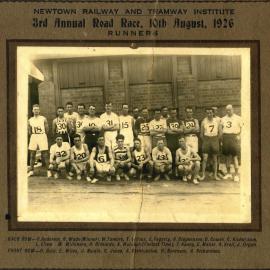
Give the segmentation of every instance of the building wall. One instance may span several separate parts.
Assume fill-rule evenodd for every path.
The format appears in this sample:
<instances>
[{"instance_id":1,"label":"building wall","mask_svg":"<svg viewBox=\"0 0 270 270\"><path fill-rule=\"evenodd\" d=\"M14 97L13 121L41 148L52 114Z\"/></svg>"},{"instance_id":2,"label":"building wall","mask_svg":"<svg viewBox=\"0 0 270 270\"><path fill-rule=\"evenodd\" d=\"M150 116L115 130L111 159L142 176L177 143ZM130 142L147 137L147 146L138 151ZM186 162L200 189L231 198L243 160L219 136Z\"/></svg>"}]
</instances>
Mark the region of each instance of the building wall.
<instances>
[{"instance_id":1,"label":"building wall","mask_svg":"<svg viewBox=\"0 0 270 270\"><path fill-rule=\"evenodd\" d=\"M241 70L239 57L210 56L181 56L149 57L113 58L85 59L81 60L49 61L41 61L38 66L45 76L45 81L39 85L39 98L42 112L51 121L55 114L56 106L63 105L68 101L72 101L76 107L78 103L95 104L99 113L104 111L104 103L107 99L113 103L115 111L120 113L122 103L128 103L131 109L135 107L147 107L151 110L164 105L169 107L174 106L179 108L180 117L184 117L184 109L188 104L195 109L195 117L203 118L205 106L220 106L222 111L224 106L230 103L236 106L238 112L240 112L240 95L241 83L240 76Z\"/></svg>"}]
</instances>

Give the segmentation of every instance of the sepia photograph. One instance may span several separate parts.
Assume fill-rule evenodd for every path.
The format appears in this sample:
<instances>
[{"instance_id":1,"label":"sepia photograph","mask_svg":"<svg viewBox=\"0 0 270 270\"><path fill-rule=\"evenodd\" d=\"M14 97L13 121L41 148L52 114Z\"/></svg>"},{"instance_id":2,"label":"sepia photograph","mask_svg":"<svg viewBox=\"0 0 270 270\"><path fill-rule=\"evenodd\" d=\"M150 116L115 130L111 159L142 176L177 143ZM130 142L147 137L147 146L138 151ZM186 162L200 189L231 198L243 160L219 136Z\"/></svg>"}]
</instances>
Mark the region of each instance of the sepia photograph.
<instances>
[{"instance_id":1,"label":"sepia photograph","mask_svg":"<svg viewBox=\"0 0 270 270\"><path fill-rule=\"evenodd\" d=\"M18 221L39 222L99 222L156 223L225 223L246 224L251 223L251 185L250 56L250 48L146 47L114 47L18 46L17 51L17 183Z\"/></svg>"}]
</instances>

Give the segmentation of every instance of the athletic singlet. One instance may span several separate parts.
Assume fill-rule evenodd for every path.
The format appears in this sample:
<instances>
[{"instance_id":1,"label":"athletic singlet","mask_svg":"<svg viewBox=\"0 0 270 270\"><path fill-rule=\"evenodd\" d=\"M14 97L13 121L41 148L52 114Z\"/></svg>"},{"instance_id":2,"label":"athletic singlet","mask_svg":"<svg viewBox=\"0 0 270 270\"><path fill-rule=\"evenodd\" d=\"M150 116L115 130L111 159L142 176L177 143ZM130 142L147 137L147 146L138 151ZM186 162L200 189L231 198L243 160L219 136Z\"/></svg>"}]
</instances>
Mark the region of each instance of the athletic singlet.
<instances>
[{"instance_id":1,"label":"athletic singlet","mask_svg":"<svg viewBox=\"0 0 270 270\"><path fill-rule=\"evenodd\" d=\"M133 136L132 122L133 118L133 117L129 115L125 116L124 115L120 115L119 118L120 130L120 134L121 134L125 136Z\"/></svg>"},{"instance_id":2,"label":"athletic singlet","mask_svg":"<svg viewBox=\"0 0 270 270\"><path fill-rule=\"evenodd\" d=\"M65 118L61 118L57 117L56 120L56 134L66 134L68 133L67 124L67 119Z\"/></svg>"},{"instance_id":3,"label":"athletic singlet","mask_svg":"<svg viewBox=\"0 0 270 270\"><path fill-rule=\"evenodd\" d=\"M121 149L117 147L114 150L115 156L115 160L124 161L128 159L128 148L124 146L123 149Z\"/></svg>"},{"instance_id":4,"label":"athletic singlet","mask_svg":"<svg viewBox=\"0 0 270 270\"><path fill-rule=\"evenodd\" d=\"M219 122L216 118L213 118L212 121L208 121L210 120L206 117L206 119L205 117L202 123L203 128L204 126L204 136L212 137L217 136L218 136L218 132Z\"/></svg>"},{"instance_id":5,"label":"athletic singlet","mask_svg":"<svg viewBox=\"0 0 270 270\"><path fill-rule=\"evenodd\" d=\"M56 158L61 157L66 157L68 153L69 150L70 152L70 147L69 143L65 142L64 141L60 147L56 144L56 143L51 146L50 151L50 155L53 155L55 159Z\"/></svg>"},{"instance_id":6,"label":"athletic singlet","mask_svg":"<svg viewBox=\"0 0 270 270\"><path fill-rule=\"evenodd\" d=\"M45 132L45 117L44 117L40 115L36 117L31 117L29 120L29 126L30 124L32 134L44 134Z\"/></svg>"},{"instance_id":7,"label":"athletic singlet","mask_svg":"<svg viewBox=\"0 0 270 270\"><path fill-rule=\"evenodd\" d=\"M134 154L135 162L136 164L140 164L142 162L146 160L146 156L145 152L143 148L141 148L141 151L137 151L136 148L133 152Z\"/></svg>"},{"instance_id":8,"label":"athletic singlet","mask_svg":"<svg viewBox=\"0 0 270 270\"><path fill-rule=\"evenodd\" d=\"M186 134L196 134L193 132L188 131L193 128L195 128L196 124L195 119L193 118L191 119L186 119L183 121L185 126L185 129L189 132Z\"/></svg>"},{"instance_id":9,"label":"athletic singlet","mask_svg":"<svg viewBox=\"0 0 270 270\"><path fill-rule=\"evenodd\" d=\"M76 127L76 133L81 135L82 136L86 135L85 134L83 130L85 119L86 121L87 116L85 116L82 118L78 117L76 120L76 125L75 123Z\"/></svg>"},{"instance_id":10,"label":"athletic singlet","mask_svg":"<svg viewBox=\"0 0 270 270\"><path fill-rule=\"evenodd\" d=\"M81 149L76 148L75 144L72 148L74 153L74 158L75 160L80 162L82 160L87 157L86 152L84 146L84 144L82 144L81 147Z\"/></svg>"},{"instance_id":11,"label":"athletic singlet","mask_svg":"<svg viewBox=\"0 0 270 270\"><path fill-rule=\"evenodd\" d=\"M96 149L96 153L94 159L95 160L99 163L107 163L110 159L109 154L109 150L108 146L105 146L104 150L101 154L99 147L97 145Z\"/></svg>"},{"instance_id":12,"label":"athletic singlet","mask_svg":"<svg viewBox=\"0 0 270 270\"><path fill-rule=\"evenodd\" d=\"M180 148L177 150L178 154L178 161L183 162L187 161L186 160L191 158L192 157L191 154L192 154L191 149L189 146L187 146L186 151L186 153L183 152L183 149Z\"/></svg>"},{"instance_id":13,"label":"athletic singlet","mask_svg":"<svg viewBox=\"0 0 270 270\"><path fill-rule=\"evenodd\" d=\"M150 136L150 132L149 121L150 120L146 119L140 117L136 120L135 125L136 130L138 130L138 135L141 135Z\"/></svg>"},{"instance_id":14,"label":"athletic singlet","mask_svg":"<svg viewBox=\"0 0 270 270\"><path fill-rule=\"evenodd\" d=\"M169 160L168 153L167 155L166 151L162 151L158 150L156 154L157 160L161 161L164 160Z\"/></svg>"}]
</instances>

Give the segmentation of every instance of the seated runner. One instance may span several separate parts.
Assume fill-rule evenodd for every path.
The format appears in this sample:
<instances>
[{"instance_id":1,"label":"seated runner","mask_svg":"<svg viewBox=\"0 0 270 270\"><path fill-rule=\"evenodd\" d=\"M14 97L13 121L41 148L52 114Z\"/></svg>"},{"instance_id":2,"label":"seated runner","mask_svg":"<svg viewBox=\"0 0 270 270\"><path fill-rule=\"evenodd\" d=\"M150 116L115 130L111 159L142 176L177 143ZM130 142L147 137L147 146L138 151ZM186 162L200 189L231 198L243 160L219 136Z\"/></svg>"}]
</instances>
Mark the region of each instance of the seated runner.
<instances>
[{"instance_id":1,"label":"seated runner","mask_svg":"<svg viewBox=\"0 0 270 270\"><path fill-rule=\"evenodd\" d=\"M114 160L115 160L114 164L116 172L116 180L119 181L121 180L121 175L127 181L129 181L128 173L131 167L131 156L129 147L125 146L124 145L124 141L125 137L121 134L118 134L116 138L117 147L113 149L115 150L113 152L114 156Z\"/></svg>"},{"instance_id":2,"label":"seated runner","mask_svg":"<svg viewBox=\"0 0 270 270\"><path fill-rule=\"evenodd\" d=\"M66 175L68 175L68 171L70 170L70 144L67 142L63 142L63 138L61 134L57 134L55 138L56 143L51 146L50 150L49 170L54 173L54 178L57 179L59 178L59 174L61 171L61 169L65 169L66 173ZM70 176L66 176L69 178Z\"/></svg>"},{"instance_id":3,"label":"seated runner","mask_svg":"<svg viewBox=\"0 0 270 270\"><path fill-rule=\"evenodd\" d=\"M158 181L162 175L164 176L166 180L170 180L170 178L168 174L171 171L172 167L172 155L170 151L164 144L164 140L162 139L158 139L157 141L157 145L152 151L152 156L154 165L154 169L156 174L155 181Z\"/></svg>"},{"instance_id":4,"label":"seated runner","mask_svg":"<svg viewBox=\"0 0 270 270\"><path fill-rule=\"evenodd\" d=\"M190 179L193 178L193 183L195 184L199 184L198 179L198 175L200 168L200 162L201 158L200 157L195 151L195 150L188 145L187 144L185 140L185 137L180 137L178 141L179 141L179 146L181 147L177 149L176 154L176 158L175 162L178 172L178 174L183 177L182 178L184 182L187 182L188 178Z\"/></svg>"},{"instance_id":5,"label":"seated runner","mask_svg":"<svg viewBox=\"0 0 270 270\"><path fill-rule=\"evenodd\" d=\"M115 171L114 165L114 161L111 150L108 146L105 145L105 142L104 135L100 135L97 139L97 146L93 148L90 157L90 177L89 181L91 181L91 183L95 183L99 180L94 176L101 177L107 176L107 181L111 181L111 176L114 175Z\"/></svg>"},{"instance_id":6,"label":"seated runner","mask_svg":"<svg viewBox=\"0 0 270 270\"><path fill-rule=\"evenodd\" d=\"M153 161L151 160L151 156L149 151L146 147L142 147L140 138L139 140L137 137L134 141L134 148L135 148L132 153L132 162L131 166L132 166L130 173L132 176L138 175L140 180L142 179L143 173L147 173L147 178L150 179L152 178L153 168Z\"/></svg>"},{"instance_id":7,"label":"seated runner","mask_svg":"<svg viewBox=\"0 0 270 270\"><path fill-rule=\"evenodd\" d=\"M70 158L71 166L71 170L76 172L77 178L77 180L81 180L83 174L87 176L87 167L88 162L89 158L89 151L87 145L83 143L82 142L81 136L77 133L74 137L73 142L74 140L74 145L71 149ZM68 175L73 176L72 172ZM87 178L89 181L88 176Z\"/></svg>"}]
</instances>

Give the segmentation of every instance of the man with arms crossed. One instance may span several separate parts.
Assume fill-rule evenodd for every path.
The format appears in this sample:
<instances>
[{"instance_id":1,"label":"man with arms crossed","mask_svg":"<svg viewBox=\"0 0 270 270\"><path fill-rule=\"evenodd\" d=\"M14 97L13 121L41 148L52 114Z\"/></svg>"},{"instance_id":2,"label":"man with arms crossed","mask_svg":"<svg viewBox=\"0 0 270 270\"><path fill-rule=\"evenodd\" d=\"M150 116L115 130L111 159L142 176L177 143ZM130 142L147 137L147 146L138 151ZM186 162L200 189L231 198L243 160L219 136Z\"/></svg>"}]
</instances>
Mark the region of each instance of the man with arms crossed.
<instances>
[{"instance_id":1,"label":"man with arms crossed","mask_svg":"<svg viewBox=\"0 0 270 270\"><path fill-rule=\"evenodd\" d=\"M90 152L91 152L94 146L95 148L97 144L97 140L99 136L102 124L100 118L96 116L96 108L94 105L90 105L89 108L89 115L84 122L83 130L85 133L85 142L87 145Z\"/></svg>"},{"instance_id":2,"label":"man with arms crossed","mask_svg":"<svg viewBox=\"0 0 270 270\"><path fill-rule=\"evenodd\" d=\"M102 128L104 132L105 144L107 146L111 149L113 149L116 145L116 138L119 128L119 119L117 115L118 114L113 113L112 110L112 103L110 102L106 102L105 105L105 111L100 117L102 125Z\"/></svg>"},{"instance_id":3,"label":"man with arms crossed","mask_svg":"<svg viewBox=\"0 0 270 270\"><path fill-rule=\"evenodd\" d=\"M150 133L149 123L150 121L147 108L143 108L141 111L141 115L143 115L137 119L135 123L135 135L140 139L142 147L146 147L151 154L152 149L152 145Z\"/></svg>"},{"instance_id":4,"label":"man with arms crossed","mask_svg":"<svg viewBox=\"0 0 270 270\"><path fill-rule=\"evenodd\" d=\"M34 167L36 155L36 151L39 150L41 151L41 155L47 169L47 177L51 177L51 173L48 169L48 142L47 135L49 131L48 123L46 118L44 116L40 115L40 108L38 104L34 104L32 109L33 115L28 121L28 132L30 136L30 140L28 148L30 152L30 170L28 173L28 177L33 176L34 174Z\"/></svg>"},{"instance_id":5,"label":"man with arms crossed","mask_svg":"<svg viewBox=\"0 0 270 270\"><path fill-rule=\"evenodd\" d=\"M65 169L67 178L71 177L67 175L70 169L70 144L67 142L63 142L63 140L62 135L58 134L55 137L55 141L56 143L51 146L50 149L50 162L49 169L52 173L54 170L54 178L57 179L59 178L59 174L61 171L61 169Z\"/></svg>"},{"instance_id":6,"label":"man with arms crossed","mask_svg":"<svg viewBox=\"0 0 270 270\"><path fill-rule=\"evenodd\" d=\"M122 107L122 113L119 117L119 123L120 127L119 134L120 134L124 135L125 139L125 145L132 149L134 145L133 139L134 141L133 129L134 131L134 118L128 114L129 108L127 104L123 104Z\"/></svg>"},{"instance_id":7,"label":"man with arms crossed","mask_svg":"<svg viewBox=\"0 0 270 270\"><path fill-rule=\"evenodd\" d=\"M141 180L144 172L147 173L147 178L150 180L152 178L153 168L153 164L149 150L141 145L141 140L137 137L134 141L134 149L131 155L132 157L132 165L131 163L132 168L130 172L131 175L136 176L134 175L139 175L139 179Z\"/></svg>"},{"instance_id":8,"label":"man with arms crossed","mask_svg":"<svg viewBox=\"0 0 270 270\"><path fill-rule=\"evenodd\" d=\"M176 158L175 162L179 175L181 175L184 182L187 182L188 178L193 178L193 183L195 184L199 184L198 179L198 175L200 168L200 156L189 146L187 144L184 137L183 136L178 139L180 148L176 150Z\"/></svg>"},{"instance_id":9,"label":"man with arms crossed","mask_svg":"<svg viewBox=\"0 0 270 270\"><path fill-rule=\"evenodd\" d=\"M116 149L115 147L113 152L114 158L114 164L116 172L116 180L119 181L122 179L119 177L123 176L126 181L129 181L128 172L130 171L131 165L131 157L130 150L128 147L124 146L124 137L122 134L118 134L116 138L117 145Z\"/></svg>"},{"instance_id":10,"label":"man with arms crossed","mask_svg":"<svg viewBox=\"0 0 270 270\"><path fill-rule=\"evenodd\" d=\"M198 134L200 130L199 123L197 119L193 118L193 111L192 107L186 107L185 111L186 115L186 117L183 122L184 122L184 131L186 143L191 147L192 147L195 152L198 152L198 139L197 134Z\"/></svg>"},{"instance_id":11,"label":"man with arms crossed","mask_svg":"<svg viewBox=\"0 0 270 270\"><path fill-rule=\"evenodd\" d=\"M161 113L160 109L155 109L154 114L154 118L149 124L150 132L152 139L152 147L153 147L157 146L157 141L162 138L164 145L167 145L165 135L167 131L167 126L166 121L165 119L161 119Z\"/></svg>"},{"instance_id":12,"label":"man with arms crossed","mask_svg":"<svg viewBox=\"0 0 270 270\"><path fill-rule=\"evenodd\" d=\"M205 179L205 174L208 157L210 154L212 157L213 161L214 179L218 181L218 180L222 180L217 176L218 170L218 166L217 157L219 153L219 150L220 140L222 132L220 122L218 118L214 118L213 109L211 108L207 108L206 111L207 117L203 119L202 123L201 124L201 134L200 134L202 141L202 152L203 156L202 169L202 176L200 179L201 181Z\"/></svg>"},{"instance_id":13,"label":"man with arms crossed","mask_svg":"<svg viewBox=\"0 0 270 270\"><path fill-rule=\"evenodd\" d=\"M89 151L87 145L83 143L82 142L81 136L79 134L75 134L74 137L74 146L71 148L70 159L72 171L75 171L77 176L77 180L81 180L83 173L86 177L88 181L89 180L87 176L87 166L89 159ZM71 172L70 176L74 175ZM70 180L72 179L71 177Z\"/></svg>"},{"instance_id":14,"label":"man with arms crossed","mask_svg":"<svg viewBox=\"0 0 270 270\"><path fill-rule=\"evenodd\" d=\"M57 117L53 120L52 125L52 134L54 138L56 134L57 135L61 135L64 142L66 142L70 143L69 133L70 133L72 129L71 126L70 122L64 117L64 108L60 106L60 107L57 108Z\"/></svg>"},{"instance_id":15,"label":"man with arms crossed","mask_svg":"<svg viewBox=\"0 0 270 270\"><path fill-rule=\"evenodd\" d=\"M97 177L103 177L106 176L107 180L107 181L111 181L111 176L115 174L114 161L113 156L111 150L108 146L105 145L105 142L104 135L100 134L97 140L97 146L93 147L90 157L90 177L89 182L94 183L98 181L98 180L99 179L95 178L95 172Z\"/></svg>"},{"instance_id":16,"label":"man with arms crossed","mask_svg":"<svg viewBox=\"0 0 270 270\"><path fill-rule=\"evenodd\" d=\"M241 130L243 126L243 123L241 117L235 114L232 105L227 105L226 108L226 114L222 119L221 121L223 137L222 143L223 141L223 153L226 159L226 163L227 173L224 177L224 179L228 179L233 177L230 171L231 157L233 158L235 173L234 177L234 181L238 182L240 180L238 170L239 170L238 157L238 156L240 152L240 138Z\"/></svg>"},{"instance_id":17,"label":"man with arms crossed","mask_svg":"<svg viewBox=\"0 0 270 270\"><path fill-rule=\"evenodd\" d=\"M157 145L152 151L152 156L154 167L154 171L155 169L156 176L154 180L157 181L159 180L161 175L165 175L164 176L166 180L170 180L170 178L168 174L171 171L172 167L172 155L170 151L164 144L164 140L162 138L157 140Z\"/></svg>"}]
</instances>

